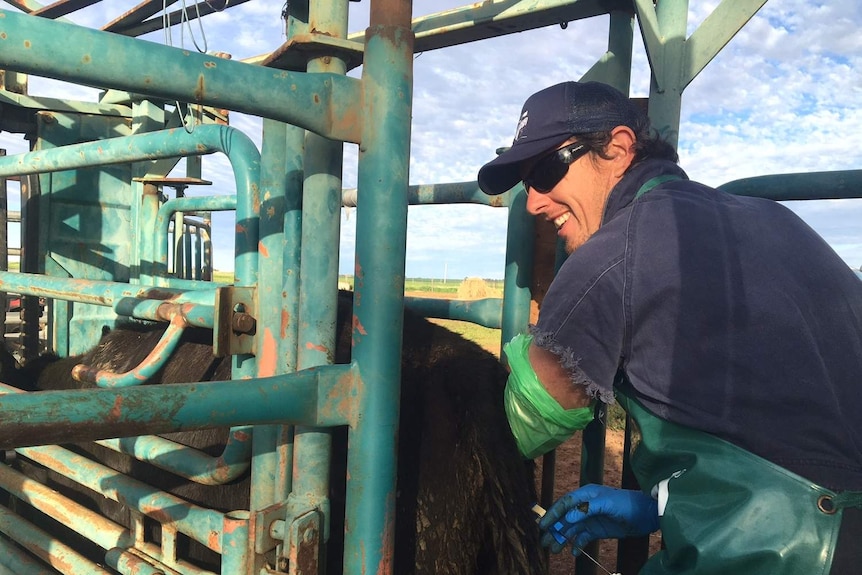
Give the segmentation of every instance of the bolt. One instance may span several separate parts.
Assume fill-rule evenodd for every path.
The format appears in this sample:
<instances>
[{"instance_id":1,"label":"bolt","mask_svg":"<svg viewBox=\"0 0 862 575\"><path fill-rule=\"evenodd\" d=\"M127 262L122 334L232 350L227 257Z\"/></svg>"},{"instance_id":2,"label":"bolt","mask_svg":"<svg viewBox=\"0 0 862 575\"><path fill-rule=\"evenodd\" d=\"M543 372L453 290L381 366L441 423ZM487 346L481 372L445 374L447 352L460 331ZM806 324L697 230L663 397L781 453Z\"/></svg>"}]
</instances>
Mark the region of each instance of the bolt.
<instances>
[{"instance_id":1,"label":"bolt","mask_svg":"<svg viewBox=\"0 0 862 575\"><path fill-rule=\"evenodd\" d=\"M244 312L238 312L233 314L232 319L232 328L236 333L247 334L253 333L256 327L256 321L254 317Z\"/></svg>"}]
</instances>

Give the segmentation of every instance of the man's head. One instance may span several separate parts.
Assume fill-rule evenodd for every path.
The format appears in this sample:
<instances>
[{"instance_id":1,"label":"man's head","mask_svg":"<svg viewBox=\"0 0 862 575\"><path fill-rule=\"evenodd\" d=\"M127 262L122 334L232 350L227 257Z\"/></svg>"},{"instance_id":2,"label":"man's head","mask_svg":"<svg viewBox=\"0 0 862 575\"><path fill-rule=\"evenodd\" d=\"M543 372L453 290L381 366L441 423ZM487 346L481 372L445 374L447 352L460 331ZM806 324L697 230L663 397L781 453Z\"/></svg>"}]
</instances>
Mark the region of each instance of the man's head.
<instances>
[{"instance_id":1,"label":"man's head","mask_svg":"<svg viewBox=\"0 0 862 575\"><path fill-rule=\"evenodd\" d=\"M649 121L645 114L622 93L609 85L596 82L575 82L569 81L546 88L530 96L524 104L517 127L512 146L480 169L478 179L480 187L486 194L493 195L503 193L521 181L520 163L541 156L577 135L607 132L618 126L628 126L636 135L649 128Z\"/></svg>"},{"instance_id":2,"label":"man's head","mask_svg":"<svg viewBox=\"0 0 862 575\"><path fill-rule=\"evenodd\" d=\"M524 104L512 146L479 170L478 181L483 192L493 195L505 192L523 180L528 191L527 208L534 215L541 215L554 223L569 252L573 251L589 238L600 226L606 200L609 193L635 159L638 137L646 137L649 131L649 121L646 115L622 93L607 85L594 82L565 82L545 89L531 96Z\"/></svg>"}]
</instances>

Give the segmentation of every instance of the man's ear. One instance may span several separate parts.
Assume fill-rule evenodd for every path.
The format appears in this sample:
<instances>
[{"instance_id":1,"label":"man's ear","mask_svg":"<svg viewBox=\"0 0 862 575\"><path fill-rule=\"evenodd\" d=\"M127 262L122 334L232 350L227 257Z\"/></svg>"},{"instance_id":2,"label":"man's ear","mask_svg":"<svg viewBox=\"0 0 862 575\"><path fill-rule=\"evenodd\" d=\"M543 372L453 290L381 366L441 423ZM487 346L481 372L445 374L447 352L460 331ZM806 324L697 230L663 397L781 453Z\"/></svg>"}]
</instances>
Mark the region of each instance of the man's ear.
<instances>
[{"instance_id":1,"label":"man's ear","mask_svg":"<svg viewBox=\"0 0 862 575\"><path fill-rule=\"evenodd\" d=\"M614 161L614 175L621 178L634 159L636 137L633 131L627 126L618 126L611 131L611 137L607 147L608 156Z\"/></svg>"}]
</instances>

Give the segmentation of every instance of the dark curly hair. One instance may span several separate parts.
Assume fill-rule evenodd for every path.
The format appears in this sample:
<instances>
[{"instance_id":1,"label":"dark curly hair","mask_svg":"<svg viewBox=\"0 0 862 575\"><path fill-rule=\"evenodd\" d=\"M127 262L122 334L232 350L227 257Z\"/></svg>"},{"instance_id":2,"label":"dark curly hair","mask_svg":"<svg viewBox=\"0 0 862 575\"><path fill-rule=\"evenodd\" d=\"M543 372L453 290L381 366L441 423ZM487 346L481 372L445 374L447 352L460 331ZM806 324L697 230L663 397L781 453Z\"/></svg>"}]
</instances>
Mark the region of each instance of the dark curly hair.
<instances>
[{"instance_id":1,"label":"dark curly hair","mask_svg":"<svg viewBox=\"0 0 862 575\"><path fill-rule=\"evenodd\" d=\"M644 117L642 121L635 128L636 141L634 146L635 156L627 171L637 164L648 159L661 159L678 163L679 159L676 149L668 142L656 133L652 132L648 118ZM611 142L611 131L582 134L578 134L574 136L579 143L583 143L592 152L605 159L609 159L606 152L607 145Z\"/></svg>"}]
</instances>

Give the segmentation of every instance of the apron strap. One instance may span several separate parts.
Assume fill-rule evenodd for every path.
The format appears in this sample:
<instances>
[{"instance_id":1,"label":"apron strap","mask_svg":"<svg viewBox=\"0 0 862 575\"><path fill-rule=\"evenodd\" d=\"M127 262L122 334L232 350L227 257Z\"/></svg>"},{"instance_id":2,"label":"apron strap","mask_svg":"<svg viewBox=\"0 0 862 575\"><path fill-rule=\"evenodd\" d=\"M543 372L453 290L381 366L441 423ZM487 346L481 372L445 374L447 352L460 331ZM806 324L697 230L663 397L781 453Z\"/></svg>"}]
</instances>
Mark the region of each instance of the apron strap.
<instances>
[{"instance_id":1,"label":"apron strap","mask_svg":"<svg viewBox=\"0 0 862 575\"><path fill-rule=\"evenodd\" d=\"M836 510L851 507L862 508L862 491L845 491L835 495L835 496L831 498L831 504Z\"/></svg>"},{"instance_id":2,"label":"apron strap","mask_svg":"<svg viewBox=\"0 0 862 575\"><path fill-rule=\"evenodd\" d=\"M667 174L655 177L645 182L637 192L634 199L637 199L650 191L655 187L665 182L683 179L679 175L673 174Z\"/></svg>"}]
</instances>

